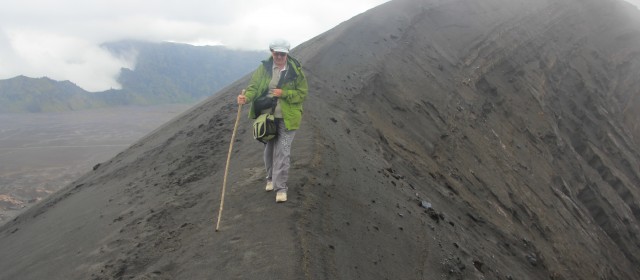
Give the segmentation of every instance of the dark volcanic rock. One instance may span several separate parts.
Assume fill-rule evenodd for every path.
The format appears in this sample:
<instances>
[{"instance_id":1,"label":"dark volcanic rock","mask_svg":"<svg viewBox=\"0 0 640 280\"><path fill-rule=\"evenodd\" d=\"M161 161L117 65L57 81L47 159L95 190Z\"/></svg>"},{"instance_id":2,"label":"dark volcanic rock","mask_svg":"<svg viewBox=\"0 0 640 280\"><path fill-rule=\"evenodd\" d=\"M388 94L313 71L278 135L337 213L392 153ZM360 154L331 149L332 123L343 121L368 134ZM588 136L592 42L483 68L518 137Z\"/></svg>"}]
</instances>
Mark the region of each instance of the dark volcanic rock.
<instances>
[{"instance_id":1,"label":"dark volcanic rock","mask_svg":"<svg viewBox=\"0 0 640 280\"><path fill-rule=\"evenodd\" d=\"M639 132L640 12L621 0L528 0L440 1L396 0L364 13L299 46L292 54L302 60L311 85L302 127L294 140L290 198L286 204L275 204L272 195L263 191L260 145L251 138L250 123L244 114L231 164L221 232L214 231L227 150L237 108L233 100L247 82L246 77L144 139L74 184L43 202L0 229L0 279L129 279L523 279L640 279L640 174ZM415 201L428 196L437 220Z\"/></svg>"}]
</instances>

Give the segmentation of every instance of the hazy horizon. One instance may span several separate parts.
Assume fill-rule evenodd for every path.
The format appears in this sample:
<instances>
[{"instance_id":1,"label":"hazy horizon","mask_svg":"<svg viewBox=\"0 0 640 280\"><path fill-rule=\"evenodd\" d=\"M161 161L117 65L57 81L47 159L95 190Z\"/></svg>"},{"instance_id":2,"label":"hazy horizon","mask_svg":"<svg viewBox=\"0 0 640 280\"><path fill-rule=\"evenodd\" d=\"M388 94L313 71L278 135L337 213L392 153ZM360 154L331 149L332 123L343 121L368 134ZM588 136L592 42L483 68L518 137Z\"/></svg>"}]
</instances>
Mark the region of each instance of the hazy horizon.
<instances>
[{"instance_id":1,"label":"hazy horizon","mask_svg":"<svg viewBox=\"0 0 640 280\"><path fill-rule=\"evenodd\" d=\"M288 0L275 3L264 3L260 1L231 2L218 0L210 1L193 0L156 2L148 1L93 1L63 0L54 2L39 0L27 0L3 5L0 15L0 79L7 79L21 75L37 78L45 76L58 81L68 80L88 91L94 92L121 88L116 79L121 67L132 68L135 64L135 54L125 57L116 57L100 46L104 43L129 39L156 42L175 42L196 45L223 45L232 49L255 50L266 50L269 42L278 38L287 39L293 47L316 36L352 17L389 0L317 1L298 1ZM273 28L273 22L283 22L278 28Z\"/></svg>"}]
</instances>

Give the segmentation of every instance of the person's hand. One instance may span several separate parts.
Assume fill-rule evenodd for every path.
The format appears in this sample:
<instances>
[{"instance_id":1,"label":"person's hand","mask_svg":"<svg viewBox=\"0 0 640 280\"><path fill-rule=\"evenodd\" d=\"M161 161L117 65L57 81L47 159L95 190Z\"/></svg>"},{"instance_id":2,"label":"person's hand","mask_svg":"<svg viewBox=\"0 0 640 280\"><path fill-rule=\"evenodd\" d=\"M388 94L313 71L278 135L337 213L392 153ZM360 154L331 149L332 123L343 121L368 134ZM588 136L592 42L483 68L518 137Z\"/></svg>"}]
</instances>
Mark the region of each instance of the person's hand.
<instances>
[{"instance_id":1,"label":"person's hand","mask_svg":"<svg viewBox=\"0 0 640 280\"><path fill-rule=\"evenodd\" d=\"M237 99L237 103L240 105L242 105L246 103L246 98L245 96L241 94L242 95L238 95Z\"/></svg>"},{"instance_id":2,"label":"person's hand","mask_svg":"<svg viewBox=\"0 0 640 280\"><path fill-rule=\"evenodd\" d=\"M274 89L273 92L273 96L277 97L281 97L282 93L282 89Z\"/></svg>"}]
</instances>

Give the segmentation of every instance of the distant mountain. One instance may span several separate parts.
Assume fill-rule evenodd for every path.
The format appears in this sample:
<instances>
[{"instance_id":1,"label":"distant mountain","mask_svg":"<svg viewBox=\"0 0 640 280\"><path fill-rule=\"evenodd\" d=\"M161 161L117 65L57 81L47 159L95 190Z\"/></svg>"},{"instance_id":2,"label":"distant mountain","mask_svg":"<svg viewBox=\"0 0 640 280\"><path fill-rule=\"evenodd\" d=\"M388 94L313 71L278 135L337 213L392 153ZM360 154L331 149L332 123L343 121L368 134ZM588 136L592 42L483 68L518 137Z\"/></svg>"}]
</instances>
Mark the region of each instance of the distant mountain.
<instances>
[{"instance_id":1,"label":"distant mountain","mask_svg":"<svg viewBox=\"0 0 640 280\"><path fill-rule=\"evenodd\" d=\"M47 78L30 78L23 76L19 76L14 78L6 80L0 80L0 112L31 112L72 110L77 108L98 107L97 101L89 95L89 93L69 81L58 82Z\"/></svg>"},{"instance_id":2,"label":"distant mountain","mask_svg":"<svg viewBox=\"0 0 640 280\"><path fill-rule=\"evenodd\" d=\"M209 96L223 87L255 69L260 61L269 55L265 52L232 50L219 46L196 46L172 43L150 43L130 41L104 44L103 46L115 54L126 53L133 49L138 52L136 70L123 69L119 79L124 91L143 96L145 100L155 102L189 102Z\"/></svg>"},{"instance_id":3,"label":"distant mountain","mask_svg":"<svg viewBox=\"0 0 640 280\"><path fill-rule=\"evenodd\" d=\"M0 81L0 112L45 112L75 110L102 107L126 105L145 105L169 103L188 103L198 101L216 92L231 82L251 72L268 53L259 51L247 51L233 50L218 46L197 46L173 43L155 43L135 41L120 41L101 45L117 56L134 51L137 55L135 69L122 68L118 81L122 84L122 89L99 92L88 92L69 81L57 81L47 78L31 78L22 76Z\"/></svg>"}]
</instances>

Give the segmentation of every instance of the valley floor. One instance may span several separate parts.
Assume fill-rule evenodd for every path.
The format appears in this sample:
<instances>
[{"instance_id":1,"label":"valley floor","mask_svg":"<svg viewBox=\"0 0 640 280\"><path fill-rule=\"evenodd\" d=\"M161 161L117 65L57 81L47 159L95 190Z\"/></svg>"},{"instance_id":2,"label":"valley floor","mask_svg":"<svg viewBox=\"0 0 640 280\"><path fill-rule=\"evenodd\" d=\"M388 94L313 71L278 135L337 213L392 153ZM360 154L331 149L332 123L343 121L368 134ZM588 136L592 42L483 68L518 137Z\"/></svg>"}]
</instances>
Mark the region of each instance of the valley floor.
<instances>
[{"instance_id":1,"label":"valley floor","mask_svg":"<svg viewBox=\"0 0 640 280\"><path fill-rule=\"evenodd\" d=\"M126 148L134 142L174 117L188 109L192 105L177 104L147 107L123 107L71 112L27 114L0 114L0 226L26 209L50 194L60 189L91 169L95 165L109 159Z\"/></svg>"}]
</instances>

